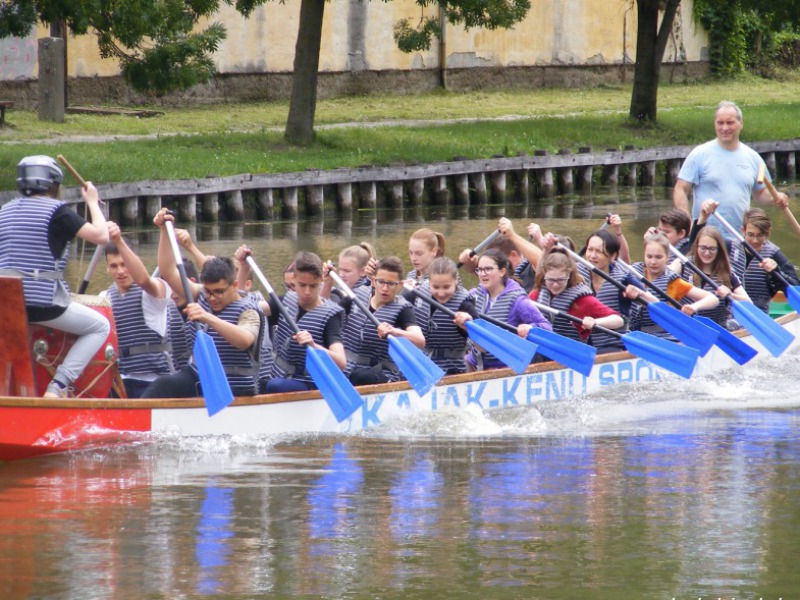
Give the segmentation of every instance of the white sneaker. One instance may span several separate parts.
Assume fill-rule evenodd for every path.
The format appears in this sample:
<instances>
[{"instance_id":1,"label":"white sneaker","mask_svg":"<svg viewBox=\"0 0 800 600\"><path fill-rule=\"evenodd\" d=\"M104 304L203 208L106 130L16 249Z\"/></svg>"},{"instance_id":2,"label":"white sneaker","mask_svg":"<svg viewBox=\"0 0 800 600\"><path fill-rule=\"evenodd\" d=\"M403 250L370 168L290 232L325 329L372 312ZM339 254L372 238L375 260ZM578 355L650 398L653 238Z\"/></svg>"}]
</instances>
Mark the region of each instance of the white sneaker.
<instances>
[{"instance_id":1,"label":"white sneaker","mask_svg":"<svg viewBox=\"0 0 800 600\"><path fill-rule=\"evenodd\" d=\"M44 398L58 399L67 398L67 393L68 391L66 387L61 387L61 385L54 380L49 383L45 391Z\"/></svg>"}]
</instances>

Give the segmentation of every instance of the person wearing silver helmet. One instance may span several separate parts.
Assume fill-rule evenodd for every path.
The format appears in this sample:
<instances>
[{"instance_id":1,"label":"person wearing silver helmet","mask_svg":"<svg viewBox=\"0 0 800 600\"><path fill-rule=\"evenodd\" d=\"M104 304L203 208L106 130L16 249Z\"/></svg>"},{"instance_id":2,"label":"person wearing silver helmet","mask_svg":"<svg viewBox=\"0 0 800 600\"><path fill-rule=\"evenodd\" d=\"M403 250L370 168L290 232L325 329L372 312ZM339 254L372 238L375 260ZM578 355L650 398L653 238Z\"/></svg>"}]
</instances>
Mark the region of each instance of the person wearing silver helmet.
<instances>
[{"instance_id":1,"label":"person wearing silver helmet","mask_svg":"<svg viewBox=\"0 0 800 600\"><path fill-rule=\"evenodd\" d=\"M88 181L81 192L90 214L91 222L85 220L60 199L63 174L56 161L48 156L39 155L24 157L17 166L17 188L22 195L0 207L0 275L22 277L28 321L77 335L77 339L64 358L47 389L44 397L57 398L66 397L70 386L82 372L109 334L110 324L104 316L88 307L70 301L69 289L64 278L70 243L76 236L94 244L107 244L109 240L108 226L100 208L98 190Z\"/></svg>"}]
</instances>

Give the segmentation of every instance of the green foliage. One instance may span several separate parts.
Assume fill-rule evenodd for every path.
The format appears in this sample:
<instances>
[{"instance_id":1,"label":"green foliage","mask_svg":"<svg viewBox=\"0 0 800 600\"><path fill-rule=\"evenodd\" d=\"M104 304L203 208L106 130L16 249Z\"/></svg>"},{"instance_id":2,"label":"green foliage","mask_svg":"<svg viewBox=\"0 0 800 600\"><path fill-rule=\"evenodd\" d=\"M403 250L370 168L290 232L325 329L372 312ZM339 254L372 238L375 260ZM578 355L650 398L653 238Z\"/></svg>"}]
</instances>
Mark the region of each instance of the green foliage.
<instances>
[{"instance_id":1,"label":"green foliage","mask_svg":"<svg viewBox=\"0 0 800 600\"><path fill-rule=\"evenodd\" d=\"M778 32L773 39L773 46L771 52L772 58L780 64L786 67L795 69L800 68L800 34L792 32Z\"/></svg>"},{"instance_id":2,"label":"green foliage","mask_svg":"<svg viewBox=\"0 0 800 600\"><path fill-rule=\"evenodd\" d=\"M710 61L713 74L721 76L732 76L743 72L747 69L759 66L762 72L765 63L779 56L788 49L778 50L787 43L780 36L793 35L792 31L800 27L800 3L795 0L694 0L694 16L708 32L710 44Z\"/></svg>"},{"instance_id":3,"label":"green foliage","mask_svg":"<svg viewBox=\"0 0 800 600\"><path fill-rule=\"evenodd\" d=\"M511 28L524 19L530 8L530 0L441 0L437 3L443 10L449 23L463 26L467 29L478 27L494 30L500 28ZM441 25L436 18L424 15L425 8L434 3L430 0L416 0L424 14L416 25L412 25L409 19L402 19L394 25L394 38L399 49L404 52L422 51L430 48L433 38L441 36Z\"/></svg>"}]
</instances>

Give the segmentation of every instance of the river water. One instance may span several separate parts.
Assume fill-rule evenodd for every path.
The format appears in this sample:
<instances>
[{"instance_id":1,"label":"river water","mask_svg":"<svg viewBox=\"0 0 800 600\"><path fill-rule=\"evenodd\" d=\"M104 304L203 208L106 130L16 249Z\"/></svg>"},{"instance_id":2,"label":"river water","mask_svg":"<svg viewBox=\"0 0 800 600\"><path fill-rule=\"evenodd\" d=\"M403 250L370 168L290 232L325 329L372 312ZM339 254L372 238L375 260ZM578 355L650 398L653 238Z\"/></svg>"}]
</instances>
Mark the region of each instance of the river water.
<instances>
[{"instance_id":1,"label":"river water","mask_svg":"<svg viewBox=\"0 0 800 600\"><path fill-rule=\"evenodd\" d=\"M764 357L727 373L614 388L599 394L492 414L438 412L388 422L376 430L348 436L147 437L125 446L0 465L0 597L76 599L149 598L655 598L787 599L800 597L800 574L795 564L800 552L800 352L776 358ZM639 255L639 236L669 204L667 191L623 198L601 193L543 204L456 210L356 213L351 221L338 220L193 228L205 252L229 255L244 236L274 281L297 249L307 248L333 259L342 247L365 239L404 258L408 235L425 225L446 233L451 251L480 242L501 215L510 216L521 231L530 219L582 242L609 211L622 214L635 257ZM131 231L148 266L153 266L156 235ZM791 257L800 257L800 247L780 222L773 236ZM98 290L109 282L100 272L94 285Z\"/></svg>"}]
</instances>

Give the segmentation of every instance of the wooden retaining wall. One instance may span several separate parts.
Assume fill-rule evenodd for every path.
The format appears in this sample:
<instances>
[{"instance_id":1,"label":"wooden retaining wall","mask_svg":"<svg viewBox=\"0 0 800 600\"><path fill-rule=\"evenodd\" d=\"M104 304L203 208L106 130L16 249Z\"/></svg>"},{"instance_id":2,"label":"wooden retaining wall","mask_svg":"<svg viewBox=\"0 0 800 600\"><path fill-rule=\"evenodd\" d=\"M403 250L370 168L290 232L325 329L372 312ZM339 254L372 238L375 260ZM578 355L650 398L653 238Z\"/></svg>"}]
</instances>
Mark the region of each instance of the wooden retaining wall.
<instances>
[{"instance_id":1,"label":"wooden retaining wall","mask_svg":"<svg viewBox=\"0 0 800 600\"><path fill-rule=\"evenodd\" d=\"M325 209L334 209L343 213L359 209L429 205L477 205L535 198L548 198L558 194L586 193L596 184L611 186L637 186L674 185L682 163L692 146L666 148L611 150L594 153L591 148L581 148L576 152L561 150L556 154L538 151L531 155L473 160L459 159L440 163L295 172L271 174L250 174L189 180L162 180L98 185L101 196L109 205L111 218L126 226L148 223L163 205L177 211L180 222L256 219L261 220L296 220L322 216ZM786 141L753 143L749 145L760 153L776 180L794 180L797 176L800 139ZM80 203L79 188L67 188L64 197L69 202ZM17 196L16 192L2 192L0 204Z\"/></svg>"}]
</instances>

